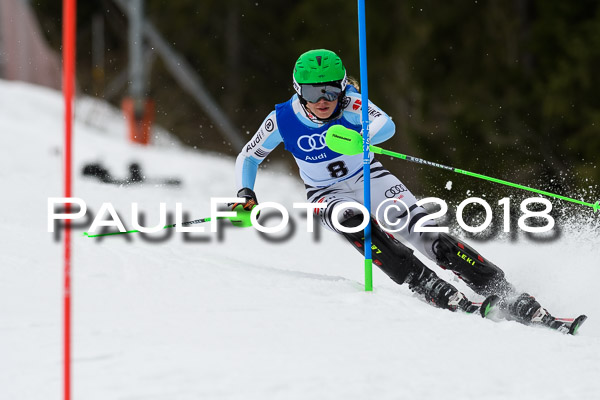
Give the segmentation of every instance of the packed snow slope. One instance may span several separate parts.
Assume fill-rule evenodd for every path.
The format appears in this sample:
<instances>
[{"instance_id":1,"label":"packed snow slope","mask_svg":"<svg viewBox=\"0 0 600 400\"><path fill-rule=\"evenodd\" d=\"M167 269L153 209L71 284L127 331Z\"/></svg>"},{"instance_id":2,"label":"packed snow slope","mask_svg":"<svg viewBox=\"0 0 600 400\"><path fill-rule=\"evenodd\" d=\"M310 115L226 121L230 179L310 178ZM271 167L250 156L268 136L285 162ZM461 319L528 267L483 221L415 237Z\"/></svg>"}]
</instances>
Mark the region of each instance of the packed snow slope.
<instances>
[{"instance_id":1,"label":"packed snow slope","mask_svg":"<svg viewBox=\"0 0 600 400\"><path fill-rule=\"evenodd\" d=\"M222 226L220 233L167 234L110 236L100 240L83 237L91 222L77 225L73 238L73 399L412 399L600 399L600 308L598 297L600 275L597 225L574 222L560 240L544 244L523 238L517 241L473 244L486 257L503 267L512 283L535 295L554 315L569 317L585 312L590 318L575 337L539 328L526 327L513 322L498 322L432 308L376 270L374 293L362 291L363 259L342 239L324 229L316 236L306 232L306 221L291 203L305 201L302 183L288 171L268 163L260 172L256 187L260 202L275 201L287 207L297 229L277 243L265 240L256 230ZM62 399L62 245L47 228L49 197L63 197L63 108L60 93L21 83L0 81L0 172L2 191L0 233L0 399ZM159 223L159 203L164 202L171 213L179 201L190 219L208 216L211 198L235 195L233 157L191 150L176 143L166 132L157 132L154 145L146 147L127 143L125 122L119 113L105 104L84 98L78 100L74 131L74 195L86 201L89 213L97 212L105 201L112 203L127 227L131 228L131 204L137 202L149 226ZM180 187L148 183L125 185L105 184L80 174L85 163L100 162L118 179L127 176L129 163L138 162L147 178L181 178ZM455 282L468 296L474 294L460 282ZM448 280L453 277L431 265ZM164 238L152 243L145 239Z\"/></svg>"}]
</instances>

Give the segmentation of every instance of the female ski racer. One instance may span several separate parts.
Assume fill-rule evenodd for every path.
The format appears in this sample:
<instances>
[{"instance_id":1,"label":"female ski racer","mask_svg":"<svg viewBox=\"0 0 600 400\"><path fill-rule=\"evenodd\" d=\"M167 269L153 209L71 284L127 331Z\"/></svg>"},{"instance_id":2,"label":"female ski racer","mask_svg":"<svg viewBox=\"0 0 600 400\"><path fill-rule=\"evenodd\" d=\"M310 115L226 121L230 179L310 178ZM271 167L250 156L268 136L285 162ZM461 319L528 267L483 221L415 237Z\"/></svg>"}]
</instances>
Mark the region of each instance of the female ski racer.
<instances>
[{"instance_id":1,"label":"female ski racer","mask_svg":"<svg viewBox=\"0 0 600 400\"><path fill-rule=\"evenodd\" d=\"M349 83L345 68L340 58L332 51L319 49L306 52L299 57L293 71L293 86L296 93L287 102L276 105L275 110L268 115L252 139L246 144L237 158L235 168L238 197L246 199L245 203L232 204L233 211L250 210L259 203L253 190L259 164L281 143L293 155L306 188L307 199L313 203L326 203L326 208L320 209L318 216L324 226L345 236L364 255L363 232L345 233L335 228L332 219L334 207L346 202L363 203L363 155L341 155L326 147L325 137L328 127L338 124L361 133L361 99L355 84ZM405 223L405 227L398 233L401 238L442 268L451 270L462 279L477 293L484 296L495 294L500 297L500 307L508 317L525 324L537 323L560 329L562 322L556 320L528 293L519 293L506 281L503 271L463 242L445 233L433 232L415 232L415 224L429 214L421 207L416 205L417 200L401 181L384 168L371 152L371 201L374 209L385 200L392 199L402 200L409 210L386 212L390 230ZM373 220L372 228L373 262L398 284L408 283L410 289L438 307L454 311L458 308L470 313L477 309L466 297L451 284L441 279L415 256L412 250L383 231L373 218L383 224L385 207L381 207L378 215L372 214ZM390 117L374 104L368 103L370 144L380 144L394 135L395 126ZM338 222L344 227L358 227L363 220L363 215L358 209L346 208L344 212L338 214ZM423 226L436 226L430 219Z\"/></svg>"}]
</instances>

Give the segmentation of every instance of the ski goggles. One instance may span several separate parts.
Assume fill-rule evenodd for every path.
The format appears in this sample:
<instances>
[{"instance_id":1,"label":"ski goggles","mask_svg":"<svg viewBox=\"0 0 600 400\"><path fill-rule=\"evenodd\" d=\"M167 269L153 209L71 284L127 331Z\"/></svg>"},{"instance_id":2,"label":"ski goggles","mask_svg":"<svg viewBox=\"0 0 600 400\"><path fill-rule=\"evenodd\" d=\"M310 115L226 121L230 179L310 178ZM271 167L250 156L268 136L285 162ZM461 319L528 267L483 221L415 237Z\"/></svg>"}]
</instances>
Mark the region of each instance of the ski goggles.
<instances>
[{"instance_id":1,"label":"ski goggles","mask_svg":"<svg viewBox=\"0 0 600 400\"><path fill-rule=\"evenodd\" d=\"M301 93L301 97L307 101L311 103L316 103L322 98L328 101L333 101L339 98L343 90L340 87L329 84L300 84Z\"/></svg>"}]
</instances>

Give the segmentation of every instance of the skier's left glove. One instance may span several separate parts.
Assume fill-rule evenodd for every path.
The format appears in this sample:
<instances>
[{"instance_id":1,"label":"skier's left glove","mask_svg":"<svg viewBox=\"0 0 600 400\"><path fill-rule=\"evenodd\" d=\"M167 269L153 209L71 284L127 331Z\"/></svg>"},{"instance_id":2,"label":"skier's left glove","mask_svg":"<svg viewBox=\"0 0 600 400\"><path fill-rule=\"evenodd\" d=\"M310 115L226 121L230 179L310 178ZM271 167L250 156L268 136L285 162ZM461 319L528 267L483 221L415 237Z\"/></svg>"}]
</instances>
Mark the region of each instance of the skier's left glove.
<instances>
[{"instance_id":1,"label":"skier's left glove","mask_svg":"<svg viewBox=\"0 0 600 400\"><path fill-rule=\"evenodd\" d=\"M258 206L258 202L255 194L253 190L249 188L243 188L237 192L237 197L245 199L245 202L238 202L230 204L232 211L237 211L239 219L231 219L232 225L240 227L246 227L251 226L250 219L250 213L254 207ZM260 211L257 215L257 219L260 213Z\"/></svg>"}]
</instances>

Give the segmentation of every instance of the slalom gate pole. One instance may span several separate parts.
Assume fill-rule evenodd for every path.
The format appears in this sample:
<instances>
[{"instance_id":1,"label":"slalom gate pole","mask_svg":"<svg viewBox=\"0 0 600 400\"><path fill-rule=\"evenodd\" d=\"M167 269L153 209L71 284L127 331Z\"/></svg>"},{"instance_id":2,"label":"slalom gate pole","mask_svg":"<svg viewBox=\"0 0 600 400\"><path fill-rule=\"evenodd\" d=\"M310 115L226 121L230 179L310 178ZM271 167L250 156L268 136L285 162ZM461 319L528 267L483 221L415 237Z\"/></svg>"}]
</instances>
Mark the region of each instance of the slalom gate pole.
<instances>
[{"instance_id":1,"label":"slalom gate pole","mask_svg":"<svg viewBox=\"0 0 600 400\"><path fill-rule=\"evenodd\" d=\"M72 198L72 124L73 114L72 110L75 76L76 0L63 0L62 52L63 56L63 92L65 111L65 139L64 162L65 198ZM63 388L64 400L71 400L71 266L71 224L69 218L65 222L64 252L63 312L64 333L63 338L64 356L63 377ZM66 203L66 214L70 213L70 204Z\"/></svg>"},{"instance_id":2,"label":"slalom gate pole","mask_svg":"<svg viewBox=\"0 0 600 400\"><path fill-rule=\"evenodd\" d=\"M365 291L373 291L372 268L371 219L370 221L371 207L370 174L369 129L368 98L367 50L366 39L365 4L365 0L358 0L359 40L360 74L361 92L362 114L363 152L364 197L364 205L368 211L369 221L364 230L364 239Z\"/></svg>"},{"instance_id":3,"label":"slalom gate pole","mask_svg":"<svg viewBox=\"0 0 600 400\"><path fill-rule=\"evenodd\" d=\"M469 176L516 188L555 198L590 207L596 212L600 210L600 200L594 204L560 195L495 178L480 174L471 172L456 168L425 160L415 157L383 149L377 146L370 145L370 151L376 154L386 155L415 163L436 167ZM332 150L341 154L352 155L360 154L363 150L363 139L358 132L344 127L340 125L337 125L329 128L326 137L327 146Z\"/></svg>"}]
</instances>

